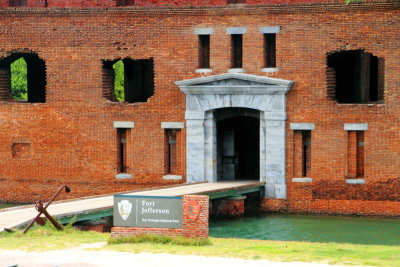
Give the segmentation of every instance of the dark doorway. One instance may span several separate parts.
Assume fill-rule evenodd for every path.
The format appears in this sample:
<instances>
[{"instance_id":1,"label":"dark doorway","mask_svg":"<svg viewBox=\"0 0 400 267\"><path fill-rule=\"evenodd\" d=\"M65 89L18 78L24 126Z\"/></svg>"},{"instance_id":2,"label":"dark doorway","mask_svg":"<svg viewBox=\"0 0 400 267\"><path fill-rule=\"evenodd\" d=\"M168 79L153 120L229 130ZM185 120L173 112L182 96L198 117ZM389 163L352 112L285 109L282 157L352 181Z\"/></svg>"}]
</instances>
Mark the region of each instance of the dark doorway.
<instances>
[{"instance_id":1,"label":"dark doorway","mask_svg":"<svg viewBox=\"0 0 400 267\"><path fill-rule=\"evenodd\" d=\"M217 120L217 140L218 180L259 180L260 164L260 129L259 118L242 115Z\"/></svg>"}]
</instances>

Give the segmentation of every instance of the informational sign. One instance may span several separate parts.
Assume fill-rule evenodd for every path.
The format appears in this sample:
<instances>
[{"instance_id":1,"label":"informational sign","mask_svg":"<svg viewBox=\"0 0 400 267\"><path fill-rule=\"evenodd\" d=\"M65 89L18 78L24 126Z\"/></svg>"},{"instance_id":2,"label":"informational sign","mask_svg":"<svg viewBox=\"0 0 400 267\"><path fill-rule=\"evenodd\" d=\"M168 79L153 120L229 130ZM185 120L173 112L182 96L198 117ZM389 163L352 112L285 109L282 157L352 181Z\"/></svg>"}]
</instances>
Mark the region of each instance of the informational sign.
<instances>
[{"instance_id":1,"label":"informational sign","mask_svg":"<svg viewBox=\"0 0 400 267\"><path fill-rule=\"evenodd\" d=\"M142 196L120 195L114 195L114 205L113 218L114 226L133 227L156 228L182 228L182 197L166 197Z\"/></svg>"}]
</instances>

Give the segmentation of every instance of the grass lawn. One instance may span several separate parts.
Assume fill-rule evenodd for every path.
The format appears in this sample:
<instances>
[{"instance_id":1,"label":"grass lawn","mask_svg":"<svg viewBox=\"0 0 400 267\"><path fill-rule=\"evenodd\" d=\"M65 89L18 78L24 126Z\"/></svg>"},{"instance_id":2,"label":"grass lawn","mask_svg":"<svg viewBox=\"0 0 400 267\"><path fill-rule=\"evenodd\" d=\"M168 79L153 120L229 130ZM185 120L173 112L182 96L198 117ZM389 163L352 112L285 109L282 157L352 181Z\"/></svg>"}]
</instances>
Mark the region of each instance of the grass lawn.
<instances>
[{"instance_id":1,"label":"grass lawn","mask_svg":"<svg viewBox=\"0 0 400 267\"><path fill-rule=\"evenodd\" d=\"M232 257L247 259L266 259L274 261L292 261L317 262L333 264L352 265L389 266L400 266L400 246L362 245L331 243L319 243L284 241L274 241L218 238L210 238L210 245L200 246L190 246L177 245L169 243L163 244L146 242L123 244L107 244L102 249L138 253L142 252L159 253L200 255L205 256ZM92 243L108 241L110 238L110 234L104 233L75 231L72 227L68 227L63 231L54 230L49 226L44 227L36 227L32 229L25 235L18 233L0 233L0 249L18 249L30 251L41 251L72 248L85 243Z\"/></svg>"}]
</instances>

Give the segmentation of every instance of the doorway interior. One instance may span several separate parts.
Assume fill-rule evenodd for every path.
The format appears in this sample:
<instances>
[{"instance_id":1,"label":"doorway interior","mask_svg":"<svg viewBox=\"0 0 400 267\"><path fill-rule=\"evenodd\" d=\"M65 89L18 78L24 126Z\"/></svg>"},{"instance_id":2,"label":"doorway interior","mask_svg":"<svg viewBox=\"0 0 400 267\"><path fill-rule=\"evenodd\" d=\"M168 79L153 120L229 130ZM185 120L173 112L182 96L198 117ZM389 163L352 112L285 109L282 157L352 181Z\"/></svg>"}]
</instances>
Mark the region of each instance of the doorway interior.
<instances>
[{"instance_id":1,"label":"doorway interior","mask_svg":"<svg viewBox=\"0 0 400 267\"><path fill-rule=\"evenodd\" d=\"M230 180L260 180L260 111L244 108L223 108L215 111L215 115L217 130L217 181Z\"/></svg>"}]
</instances>

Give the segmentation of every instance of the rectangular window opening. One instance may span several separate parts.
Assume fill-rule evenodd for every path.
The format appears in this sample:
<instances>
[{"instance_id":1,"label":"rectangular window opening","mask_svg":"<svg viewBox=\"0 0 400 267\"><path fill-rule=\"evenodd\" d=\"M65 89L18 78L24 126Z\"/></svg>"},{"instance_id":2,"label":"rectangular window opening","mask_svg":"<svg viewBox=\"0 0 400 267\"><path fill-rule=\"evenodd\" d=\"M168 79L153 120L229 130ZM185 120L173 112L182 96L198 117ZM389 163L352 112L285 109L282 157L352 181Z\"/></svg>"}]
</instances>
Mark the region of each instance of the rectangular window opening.
<instances>
[{"instance_id":1,"label":"rectangular window opening","mask_svg":"<svg viewBox=\"0 0 400 267\"><path fill-rule=\"evenodd\" d=\"M311 131L307 131L309 130L305 131L302 131L303 151L302 150L303 164L303 169L302 171L303 177L308 177L310 176L311 166Z\"/></svg>"},{"instance_id":2,"label":"rectangular window opening","mask_svg":"<svg viewBox=\"0 0 400 267\"><path fill-rule=\"evenodd\" d=\"M10 7L16 7L23 6L27 6L27 0L10 0L9 5L10 3Z\"/></svg>"},{"instance_id":3,"label":"rectangular window opening","mask_svg":"<svg viewBox=\"0 0 400 267\"><path fill-rule=\"evenodd\" d=\"M357 172L356 177L359 178L363 178L364 176L364 131L357 131Z\"/></svg>"},{"instance_id":4,"label":"rectangular window opening","mask_svg":"<svg viewBox=\"0 0 400 267\"><path fill-rule=\"evenodd\" d=\"M135 3L135 1L133 0L117 0L116 2L116 6L133 6Z\"/></svg>"},{"instance_id":5,"label":"rectangular window opening","mask_svg":"<svg viewBox=\"0 0 400 267\"><path fill-rule=\"evenodd\" d=\"M210 68L210 35L198 35L199 41L199 68Z\"/></svg>"},{"instance_id":6,"label":"rectangular window opening","mask_svg":"<svg viewBox=\"0 0 400 267\"><path fill-rule=\"evenodd\" d=\"M241 34L231 34L231 67L234 68L242 68L242 57L243 57L242 53L243 39L243 35Z\"/></svg>"},{"instance_id":7,"label":"rectangular window opening","mask_svg":"<svg viewBox=\"0 0 400 267\"><path fill-rule=\"evenodd\" d=\"M177 134L178 130L176 129L165 129L165 173L168 174L176 174L178 173L177 166Z\"/></svg>"},{"instance_id":8,"label":"rectangular window opening","mask_svg":"<svg viewBox=\"0 0 400 267\"><path fill-rule=\"evenodd\" d=\"M272 33L268 34L264 34L264 67L267 68L275 68L276 66L276 35L275 33Z\"/></svg>"},{"instance_id":9,"label":"rectangular window opening","mask_svg":"<svg viewBox=\"0 0 400 267\"><path fill-rule=\"evenodd\" d=\"M348 178L364 178L364 131L348 131Z\"/></svg>"},{"instance_id":10,"label":"rectangular window opening","mask_svg":"<svg viewBox=\"0 0 400 267\"><path fill-rule=\"evenodd\" d=\"M117 128L117 172L122 173L126 173L128 172L127 159L127 130L129 129L123 128Z\"/></svg>"},{"instance_id":11,"label":"rectangular window opening","mask_svg":"<svg viewBox=\"0 0 400 267\"><path fill-rule=\"evenodd\" d=\"M329 53L328 52L327 61L327 82L328 96L333 99L333 95L338 103L356 103L360 104L377 103L383 102L384 98L384 59L376 56L363 50L347 50Z\"/></svg>"},{"instance_id":12,"label":"rectangular window opening","mask_svg":"<svg viewBox=\"0 0 400 267\"><path fill-rule=\"evenodd\" d=\"M295 130L294 133L294 177L300 178L301 177L311 177L311 130Z\"/></svg>"},{"instance_id":13,"label":"rectangular window opening","mask_svg":"<svg viewBox=\"0 0 400 267\"><path fill-rule=\"evenodd\" d=\"M236 4L245 3L245 0L227 0L227 4Z\"/></svg>"},{"instance_id":14,"label":"rectangular window opening","mask_svg":"<svg viewBox=\"0 0 400 267\"><path fill-rule=\"evenodd\" d=\"M154 94L154 62L152 58L148 59L132 59L127 58L111 61L103 61L103 97L114 102L126 102L128 103L145 102Z\"/></svg>"}]
</instances>

